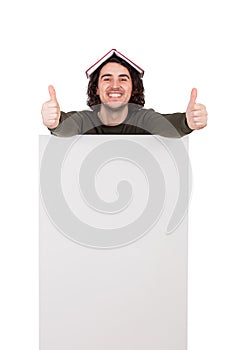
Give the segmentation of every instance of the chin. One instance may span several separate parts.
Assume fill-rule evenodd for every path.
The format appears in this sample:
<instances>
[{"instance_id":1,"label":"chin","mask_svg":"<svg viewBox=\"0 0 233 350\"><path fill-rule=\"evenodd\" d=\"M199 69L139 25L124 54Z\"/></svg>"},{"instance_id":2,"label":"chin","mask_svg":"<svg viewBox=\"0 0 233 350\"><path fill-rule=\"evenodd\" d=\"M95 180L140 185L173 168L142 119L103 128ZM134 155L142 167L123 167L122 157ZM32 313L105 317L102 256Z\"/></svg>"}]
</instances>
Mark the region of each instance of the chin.
<instances>
[{"instance_id":1,"label":"chin","mask_svg":"<svg viewBox=\"0 0 233 350\"><path fill-rule=\"evenodd\" d=\"M102 104L105 106L103 107L105 107L112 110L120 110L124 108L124 107L128 105L128 103L123 102L119 102L115 101L117 102L110 102Z\"/></svg>"}]
</instances>

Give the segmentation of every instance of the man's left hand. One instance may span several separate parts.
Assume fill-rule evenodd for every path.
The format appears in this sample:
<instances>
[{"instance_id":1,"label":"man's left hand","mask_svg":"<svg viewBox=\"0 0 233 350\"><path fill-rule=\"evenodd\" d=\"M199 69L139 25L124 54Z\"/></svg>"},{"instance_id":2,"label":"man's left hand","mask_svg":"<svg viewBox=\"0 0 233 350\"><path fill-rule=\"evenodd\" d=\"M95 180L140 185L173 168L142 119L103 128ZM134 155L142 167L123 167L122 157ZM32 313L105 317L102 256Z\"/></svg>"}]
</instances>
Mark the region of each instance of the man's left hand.
<instances>
[{"instance_id":1,"label":"man's left hand","mask_svg":"<svg viewBox=\"0 0 233 350\"><path fill-rule=\"evenodd\" d=\"M198 103L196 103L197 93L197 89L193 88L191 92L190 100L186 111L186 115L187 123L190 129L194 130L198 130L204 128L207 124L207 118L208 114L205 105Z\"/></svg>"}]
</instances>

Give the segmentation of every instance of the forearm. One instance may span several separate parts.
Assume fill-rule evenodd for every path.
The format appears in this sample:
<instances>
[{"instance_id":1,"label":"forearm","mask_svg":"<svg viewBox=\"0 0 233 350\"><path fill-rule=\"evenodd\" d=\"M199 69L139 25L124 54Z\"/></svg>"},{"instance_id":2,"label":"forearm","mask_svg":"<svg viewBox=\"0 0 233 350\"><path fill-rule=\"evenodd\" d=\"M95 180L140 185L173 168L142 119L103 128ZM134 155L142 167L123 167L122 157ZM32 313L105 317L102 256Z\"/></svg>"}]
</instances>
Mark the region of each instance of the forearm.
<instances>
[{"instance_id":1,"label":"forearm","mask_svg":"<svg viewBox=\"0 0 233 350\"><path fill-rule=\"evenodd\" d=\"M66 112L61 112L59 123L59 125L55 128L52 129L48 128L50 131L52 135L62 137L70 137L75 135L80 134L80 128L77 122L77 119L75 119L75 115L78 113L71 111L73 112L64 113Z\"/></svg>"},{"instance_id":2,"label":"forearm","mask_svg":"<svg viewBox=\"0 0 233 350\"><path fill-rule=\"evenodd\" d=\"M175 113L171 114L161 114L163 118L165 118L171 125L171 134L172 132L172 127L177 131L180 136L181 137L190 134L193 130L188 126L186 118L186 113Z\"/></svg>"}]
</instances>

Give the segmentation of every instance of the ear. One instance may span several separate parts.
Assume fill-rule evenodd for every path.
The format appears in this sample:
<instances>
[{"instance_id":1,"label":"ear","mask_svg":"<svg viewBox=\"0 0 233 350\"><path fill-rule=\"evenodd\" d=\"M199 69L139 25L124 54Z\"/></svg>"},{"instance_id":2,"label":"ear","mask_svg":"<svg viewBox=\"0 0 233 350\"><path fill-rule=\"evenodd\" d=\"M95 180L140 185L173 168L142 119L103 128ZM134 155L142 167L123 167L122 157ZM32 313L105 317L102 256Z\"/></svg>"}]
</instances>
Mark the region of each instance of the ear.
<instances>
[{"instance_id":1,"label":"ear","mask_svg":"<svg viewBox=\"0 0 233 350\"><path fill-rule=\"evenodd\" d=\"M99 95L99 88L97 86L96 91L96 95Z\"/></svg>"}]
</instances>

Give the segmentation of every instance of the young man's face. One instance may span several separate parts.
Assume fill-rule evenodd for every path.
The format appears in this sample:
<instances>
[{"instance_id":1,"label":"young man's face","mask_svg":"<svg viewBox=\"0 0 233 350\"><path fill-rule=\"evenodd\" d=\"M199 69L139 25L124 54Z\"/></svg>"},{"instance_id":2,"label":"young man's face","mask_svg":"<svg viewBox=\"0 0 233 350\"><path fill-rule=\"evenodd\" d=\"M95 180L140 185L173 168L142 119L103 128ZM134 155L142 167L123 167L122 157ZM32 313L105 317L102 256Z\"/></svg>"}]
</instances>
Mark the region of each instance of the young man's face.
<instances>
[{"instance_id":1,"label":"young man's face","mask_svg":"<svg viewBox=\"0 0 233 350\"><path fill-rule=\"evenodd\" d=\"M100 99L101 103L106 104L112 108L117 108L128 103L130 99L132 92L132 82L130 74L127 68L118 63L110 62L105 65L102 68L99 75L97 92L96 92Z\"/></svg>"}]
</instances>

